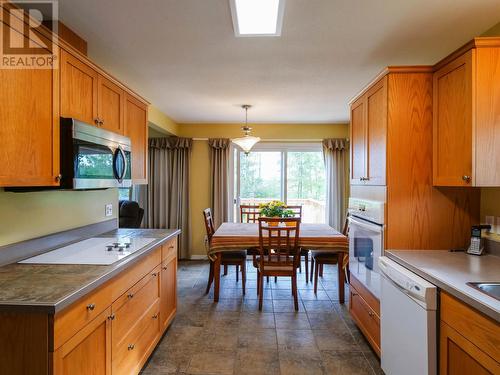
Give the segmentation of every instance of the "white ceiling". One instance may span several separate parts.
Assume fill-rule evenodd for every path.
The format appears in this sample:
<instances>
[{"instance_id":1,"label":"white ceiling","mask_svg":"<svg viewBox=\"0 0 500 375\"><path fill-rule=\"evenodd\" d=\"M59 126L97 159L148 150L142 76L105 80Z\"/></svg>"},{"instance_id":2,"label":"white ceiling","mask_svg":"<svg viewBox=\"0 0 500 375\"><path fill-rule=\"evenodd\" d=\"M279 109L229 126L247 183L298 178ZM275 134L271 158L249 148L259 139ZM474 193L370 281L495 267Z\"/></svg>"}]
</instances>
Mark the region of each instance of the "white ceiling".
<instances>
[{"instance_id":1,"label":"white ceiling","mask_svg":"<svg viewBox=\"0 0 500 375\"><path fill-rule=\"evenodd\" d=\"M294 123L345 122L349 118L348 101L385 66L403 64L432 64L500 21L500 0L287 0L281 37L238 38L234 36L228 0L59 0L60 19L88 40L90 57L135 89L177 122L238 122L244 118L240 105L247 103L256 106L249 111L249 122L287 122Z\"/></svg>"}]
</instances>

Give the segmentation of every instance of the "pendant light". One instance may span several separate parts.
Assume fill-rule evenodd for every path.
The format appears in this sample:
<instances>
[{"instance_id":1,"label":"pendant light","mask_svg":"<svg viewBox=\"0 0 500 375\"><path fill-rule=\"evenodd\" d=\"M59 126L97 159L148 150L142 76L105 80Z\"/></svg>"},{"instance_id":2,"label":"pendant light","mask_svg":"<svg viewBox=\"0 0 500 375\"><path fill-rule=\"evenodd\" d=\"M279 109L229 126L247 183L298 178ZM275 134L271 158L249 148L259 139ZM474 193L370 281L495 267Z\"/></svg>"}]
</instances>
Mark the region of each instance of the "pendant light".
<instances>
[{"instance_id":1,"label":"pendant light","mask_svg":"<svg viewBox=\"0 0 500 375\"><path fill-rule=\"evenodd\" d=\"M261 140L259 137L255 137L250 135L252 128L248 126L248 109L251 108L251 105L242 105L242 107L245 111L245 126L241 127L245 135L243 137L232 139L233 144L234 143L242 149L247 156L253 146Z\"/></svg>"}]
</instances>

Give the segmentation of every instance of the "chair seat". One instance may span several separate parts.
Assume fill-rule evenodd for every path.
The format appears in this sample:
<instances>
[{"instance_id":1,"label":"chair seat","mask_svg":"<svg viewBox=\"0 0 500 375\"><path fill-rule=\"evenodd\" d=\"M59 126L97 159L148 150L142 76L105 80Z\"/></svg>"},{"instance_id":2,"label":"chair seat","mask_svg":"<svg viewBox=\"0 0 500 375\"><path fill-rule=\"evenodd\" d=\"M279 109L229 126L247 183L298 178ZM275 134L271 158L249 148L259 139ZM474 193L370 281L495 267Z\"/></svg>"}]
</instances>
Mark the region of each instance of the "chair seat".
<instances>
[{"instance_id":1,"label":"chair seat","mask_svg":"<svg viewBox=\"0 0 500 375\"><path fill-rule=\"evenodd\" d=\"M312 258L317 261L322 262L327 262L331 263L334 262L333 264L337 263L338 261L338 255L337 253L327 252L316 251L312 251Z\"/></svg>"},{"instance_id":2,"label":"chair seat","mask_svg":"<svg viewBox=\"0 0 500 375\"><path fill-rule=\"evenodd\" d=\"M242 250L240 251L222 252L222 261L229 260L237 260L246 259L247 254L246 250Z\"/></svg>"},{"instance_id":3,"label":"chair seat","mask_svg":"<svg viewBox=\"0 0 500 375\"><path fill-rule=\"evenodd\" d=\"M280 261L274 260L269 261L264 258L264 269L268 271L288 271L293 272L293 256L288 256L286 260L283 256ZM260 257L256 257L253 263L254 267L261 271Z\"/></svg>"}]
</instances>

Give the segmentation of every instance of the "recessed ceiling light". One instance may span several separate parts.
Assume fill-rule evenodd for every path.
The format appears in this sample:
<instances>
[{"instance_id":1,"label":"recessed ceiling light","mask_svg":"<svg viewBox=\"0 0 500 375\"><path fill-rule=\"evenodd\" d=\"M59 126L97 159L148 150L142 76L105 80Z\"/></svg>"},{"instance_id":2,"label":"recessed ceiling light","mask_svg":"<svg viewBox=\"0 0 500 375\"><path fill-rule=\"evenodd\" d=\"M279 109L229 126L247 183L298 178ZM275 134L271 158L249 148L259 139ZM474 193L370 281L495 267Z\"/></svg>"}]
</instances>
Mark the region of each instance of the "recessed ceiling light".
<instances>
[{"instance_id":1,"label":"recessed ceiling light","mask_svg":"<svg viewBox=\"0 0 500 375\"><path fill-rule=\"evenodd\" d=\"M285 0L230 0L230 4L234 29L236 37L245 36L280 36L282 27Z\"/></svg>"}]
</instances>

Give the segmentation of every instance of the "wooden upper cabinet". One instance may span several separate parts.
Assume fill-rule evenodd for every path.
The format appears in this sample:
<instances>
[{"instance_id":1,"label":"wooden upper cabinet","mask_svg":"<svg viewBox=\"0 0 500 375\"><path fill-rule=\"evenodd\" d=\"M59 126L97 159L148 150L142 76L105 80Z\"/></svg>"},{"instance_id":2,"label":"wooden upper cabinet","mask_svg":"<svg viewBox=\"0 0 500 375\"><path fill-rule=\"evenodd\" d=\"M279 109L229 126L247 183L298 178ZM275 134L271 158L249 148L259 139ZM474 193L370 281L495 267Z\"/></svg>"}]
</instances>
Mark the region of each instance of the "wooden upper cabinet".
<instances>
[{"instance_id":1,"label":"wooden upper cabinet","mask_svg":"<svg viewBox=\"0 0 500 375\"><path fill-rule=\"evenodd\" d=\"M472 174L472 88L473 51L471 50L434 73L433 82L434 95L433 156L433 185L456 186L465 186L471 184Z\"/></svg>"},{"instance_id":2,"label":"wooden upper cabinet","mask_svg":"<svg viewBox=\"0 0 500 375\"><path fill-rule=\"evenodd\" d=\"M351 165L350 169L351 173L351 184L355 185L363 183L363 179L366 175L366 132L365 109L365 102L363 96L351 105L351 125L350 129L351 147Z\"/></svg>"},{"instance_id":3,"label":"wooden upper cabinet","mask_svg":"<svg viewBox=\"0 0 500 375\"><path fill-rule=\"evenodd\" d=\"M132 147L132 179L134 184L147 184L148 141L147 105L128 94L126 94L125 101L125 135L131 139Z\"/></svg>"},{"instance_id":4,"label":"wooden upper cabinet","mask_svg":"<svg viewBox=\"0 0 500 375\"><path fill-rule=\"evenodd\" d=\"M351 184L356 185L386 185L386 149L387 127L387 77L383 77L373 85L351 105Z\"/></svg>"},{"instance_id":5,"label":"wooden upper cabinet","mask_svg":"<svg viewBox=\"0 0 500 375\"><path fill-rule=\"evenodd\" d=\"M0 137L1 141L0 150L0 186L58 186L59 170L59 71L57 65L55 69L0 69L0 80L2 88L0 92ZM22 44L24 36L10 28L10 39ZM0 22L0 32L4 33L7 26ZM60 50L55 45L53 53L57 55Z\"/></svg>"},{"instance_id":6,"label":"wooden upper cabinet","mask_svg":"<svg viewBox=\"0 0 500 375\"><path fill-rule=\"evenodd\" d=\"M366 94L367 128L367 168L366 183L370 185L386 185L386 150L387 128L387 75L373 86Z\"/></svg>"},{"instance_id":7,"label":"wooden upper cabinet","mask_svg":"<svg viewBox=\"0 0 500 375\"><path fill-rule=\"evenodd\" d=\"M437 186L500 186L500 38L477 38L438 64L433 79L434 100L433 111L433 184Z\"/></svg>"},{"instance_id":8,"label":"wooden upper cabinet","mask_svg":"<svg viewBox=\"0 0 500 375\"><path fill-rule=\"evenodd\" d=\"M125 94L124 90L117 85L101 75L99 75L97 80L98 84L97 96L98 100L98 117L101 127L105 129L116 133L123 134L124 132L124 114Z\"/></svg>"},{"instance_id":9,"label":"wooden upper cabinet","mask_svg":"<svg viewBox=\"0 0 500 375\"><path fill-rule=\"evenodd\" d=\"M89 124L97 124L98 112L98 74L94 69L77 58L64 50L61 50L61 117L74 118Z\"/></svg>"}]
</instances>

